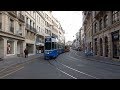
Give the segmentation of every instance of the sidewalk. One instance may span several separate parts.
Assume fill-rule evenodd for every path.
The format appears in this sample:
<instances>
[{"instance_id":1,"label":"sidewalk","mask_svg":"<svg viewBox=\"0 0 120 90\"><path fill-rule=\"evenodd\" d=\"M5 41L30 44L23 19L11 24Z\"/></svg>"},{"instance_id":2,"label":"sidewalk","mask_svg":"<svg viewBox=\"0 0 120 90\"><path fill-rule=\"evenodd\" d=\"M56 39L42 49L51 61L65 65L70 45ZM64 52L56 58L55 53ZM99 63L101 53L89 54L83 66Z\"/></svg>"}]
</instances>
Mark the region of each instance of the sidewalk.
<instances>
[{"instance_id":1,"label":"sidewalk","mask_svg":"<svg viewBox=\"0 0 120 90\"><path fill-rule=\"evenodd\" d=\"M30 60L38 58L44 55L43 54L42 52L41 54L37 54L29 56L27 57L29 58L19 57L9 58L5 59L2 61L0 61L0 69L6 68L12 65L19 64L17 63L22 63Z\"/></svg>"},{"instance_id":2,"label":"sidewalk","mask_svg":"<svg viewBox=\"0 0 120 90\"><path fill-rule=\"evenodd\" d=\"M81 56L82 57L87 59L88 60L92 60L97 61L103 63L105 63L113 65L120 66L120 60L118 61L107 58L103 57L89 56L85 56L84 52L82 51L77 51L77 55Z\"/></svg>"}]
</instances>

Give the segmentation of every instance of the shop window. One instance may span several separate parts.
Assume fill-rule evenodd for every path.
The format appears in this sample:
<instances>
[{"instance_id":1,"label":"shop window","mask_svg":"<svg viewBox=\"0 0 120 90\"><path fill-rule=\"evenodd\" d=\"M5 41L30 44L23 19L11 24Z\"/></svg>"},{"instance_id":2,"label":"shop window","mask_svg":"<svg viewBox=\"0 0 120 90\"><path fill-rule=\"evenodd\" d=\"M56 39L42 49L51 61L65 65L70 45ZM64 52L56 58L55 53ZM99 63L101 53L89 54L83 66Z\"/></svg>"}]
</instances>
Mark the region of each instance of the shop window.
<instances>
[{"instance_id":1,"label":"shop window","mask_svg":"<svg viewBox=\"0 0 120 90\"><path fill-rule=\"evenodd\" d=\"M12 41L8 40L7 43L7 54L14 54L14 41Z\"/></svg>"}]
</instances>

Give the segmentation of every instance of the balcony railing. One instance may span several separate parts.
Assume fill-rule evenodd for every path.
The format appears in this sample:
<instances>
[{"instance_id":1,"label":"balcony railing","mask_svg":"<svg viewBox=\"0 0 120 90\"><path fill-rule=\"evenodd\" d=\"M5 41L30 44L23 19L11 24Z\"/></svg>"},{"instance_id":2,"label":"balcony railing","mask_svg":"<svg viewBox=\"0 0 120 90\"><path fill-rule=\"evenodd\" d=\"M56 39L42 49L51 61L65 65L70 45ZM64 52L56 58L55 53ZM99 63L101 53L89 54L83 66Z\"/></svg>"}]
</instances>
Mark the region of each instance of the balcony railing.
<instances>
[{"instance_id":1,"label":"balcony railing","mask_svg":"<svg viewBox=\"0 0 120 90\"><path fill-rule=\"evenodd\" d=\"M22 30L18 30L17 33L18 35L22 36Z\"/></svg>"},{"instance_id":2,"label":"balcony railing","mask_svg":"<svg viewBox=\"0 0 120 90\"><path fill-rule=\"evenodd\" d=\"M20 12L18 17L19 19L19 20L23 21L24 23L25 21L24 14L23 16Z\"/></svg>"},{"instance_id":3,"label":"balcony railing","mask_svg":"<svg viewBox=\"0 0 120 90\"><path fill-rule=\"evenodd\" d=\"M34 32L38 32L37 31L34 27L33 30Z\"/></svg>"},{"instance_id":4,"label":"balcony railing","mask_svg":"<svg viewBox=\"0 0 120 90\"><path fill-rule=\"evenodd\" d=\"M13 34L14 32L14 27L10 27L10 30Z\"/></svg>"},{"instance_id":5,"label":"balcony railing","mask_svg":"<svg viewBox=\"0 0 120 90\"><path fill-rule=\"evenodd\" d=\"M28 24L26 24L26 29L27 29L36 33L37 32L35 28L34 28Z\"/></svg>"},{"instance_id":6,"label":"balcony railing","mask_svg":"<svg viewBox=\"0 0 120 90\"><path fill-rule=\"evenodd\" d=\"M2 29L2 23L0 21L0 29Z\"/></svg>"},{"instance_id":7,"label":"balcony railing","mask_svg":"<svg viewBox=\"0 0 120 90\"><path fill-rule=\"evenodd\" d=\"M9 14L15 17L17 17L17 11L8 11Z\"/></svg>"}]
</instances>

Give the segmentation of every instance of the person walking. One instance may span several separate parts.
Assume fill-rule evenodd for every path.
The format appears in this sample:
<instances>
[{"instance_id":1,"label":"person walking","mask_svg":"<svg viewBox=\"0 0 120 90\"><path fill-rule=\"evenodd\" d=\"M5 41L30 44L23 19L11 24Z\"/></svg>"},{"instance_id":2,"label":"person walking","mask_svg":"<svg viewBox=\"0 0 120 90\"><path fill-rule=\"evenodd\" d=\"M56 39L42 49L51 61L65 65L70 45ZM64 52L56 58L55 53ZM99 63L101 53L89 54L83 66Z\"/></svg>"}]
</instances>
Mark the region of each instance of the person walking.
<instances>
[{"instance_id":1,"label":"person walking","mask_svg":"<svg viewBox=\"0 0 120 90\"><path fill-rule=\"evenodd\" d=\"M28 50L26 48L24 51L25 55L25 59L27 57L28 59Z\"/></svg>"}]
</instances>

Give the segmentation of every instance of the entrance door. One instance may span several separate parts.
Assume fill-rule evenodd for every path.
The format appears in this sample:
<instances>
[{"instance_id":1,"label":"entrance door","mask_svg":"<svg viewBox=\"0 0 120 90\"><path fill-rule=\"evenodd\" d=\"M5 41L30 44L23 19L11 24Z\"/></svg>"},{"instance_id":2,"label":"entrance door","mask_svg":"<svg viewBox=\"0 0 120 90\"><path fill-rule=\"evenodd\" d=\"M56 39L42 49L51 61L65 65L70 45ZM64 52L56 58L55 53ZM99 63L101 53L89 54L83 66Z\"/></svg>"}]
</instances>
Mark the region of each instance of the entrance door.
<instances>
[{"instance_id":1,"label":"entrance door","mask_svg":"<svg viewBox=\"0 0 120 90\"><path fill-rule=\"evenodd\" d=\"M113 44L113 58L115 58L119 59L119 54L118 56L119 52L118 51L119 41L114 41Z\"/></svg>"}]
</instances>

